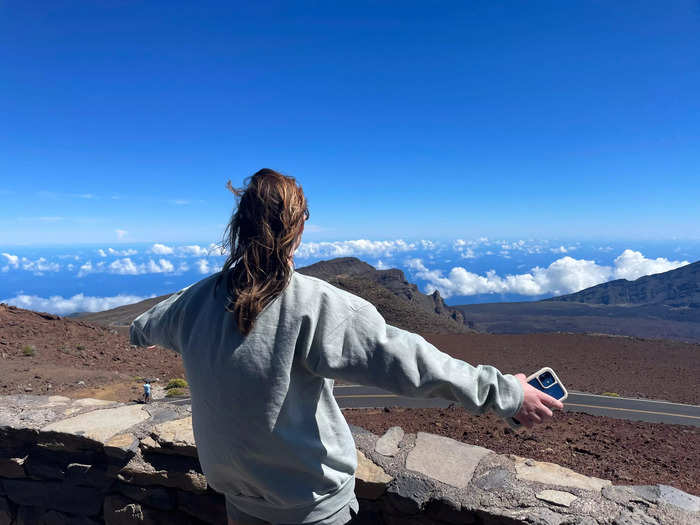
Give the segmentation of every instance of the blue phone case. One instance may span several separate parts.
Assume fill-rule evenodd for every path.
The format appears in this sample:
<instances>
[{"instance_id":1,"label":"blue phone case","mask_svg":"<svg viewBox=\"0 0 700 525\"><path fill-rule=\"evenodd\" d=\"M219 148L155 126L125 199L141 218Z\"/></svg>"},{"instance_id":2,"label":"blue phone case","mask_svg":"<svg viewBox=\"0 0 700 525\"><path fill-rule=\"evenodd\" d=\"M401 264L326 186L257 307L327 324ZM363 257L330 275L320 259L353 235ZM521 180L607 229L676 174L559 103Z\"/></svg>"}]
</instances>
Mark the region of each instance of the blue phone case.
<instances>
[{"instance_id":1,"label":"blue phone case","mask_svg":"<svg viewBox=\"0 0 700 525\"><path fill-rule=\"evenodd\" d=\"M544 367L527 378L527 383L539 390L559 400L567 399L568 393L563 385L552 369L548 367ZM507 421L510 426L514 428L521 428L522 424L514 418L508 418Z\"/></svg>"}]
</instances>

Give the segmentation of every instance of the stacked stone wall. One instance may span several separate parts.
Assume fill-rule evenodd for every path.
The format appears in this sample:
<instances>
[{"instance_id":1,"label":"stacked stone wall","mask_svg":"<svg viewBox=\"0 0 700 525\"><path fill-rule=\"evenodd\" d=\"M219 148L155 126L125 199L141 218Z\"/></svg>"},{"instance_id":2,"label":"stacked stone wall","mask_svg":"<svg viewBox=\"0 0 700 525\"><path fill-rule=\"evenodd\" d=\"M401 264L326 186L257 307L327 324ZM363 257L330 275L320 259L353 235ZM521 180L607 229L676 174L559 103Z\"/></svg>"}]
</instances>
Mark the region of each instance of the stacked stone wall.
<instances>
[{"instance_id":1,"label":"stacked stone wall","mask_svg":"<svg viewBox=\"0 0 700 525\"><path fill-rule=\"evenodd\" d=\"M73 400L59 396L0 396L0 525L27 525L226 524L225 499L208 486L199 464L191 426L190 406L162 403L146 405L122 404L97 400ZM360 502L360 524L498 524L540 523L549 525L576 524L700 524L700 499L668 486L613 486L609 481L587 477L561 467L514 456L502 456L487 449L424 433L406 435L398 426L379 437L354 426L358 457L356 493Z\"/></svg>"}]
</instances>

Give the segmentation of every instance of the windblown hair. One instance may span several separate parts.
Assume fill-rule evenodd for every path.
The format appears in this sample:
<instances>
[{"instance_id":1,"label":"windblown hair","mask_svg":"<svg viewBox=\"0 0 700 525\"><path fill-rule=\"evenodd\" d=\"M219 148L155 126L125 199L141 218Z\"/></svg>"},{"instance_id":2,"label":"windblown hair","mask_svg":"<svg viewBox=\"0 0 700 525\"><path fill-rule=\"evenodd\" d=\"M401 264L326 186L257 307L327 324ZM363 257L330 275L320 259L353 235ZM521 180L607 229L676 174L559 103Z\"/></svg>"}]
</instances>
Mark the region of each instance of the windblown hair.
<instances>
[{"instance_id":1,"label":"windblown hair","mask_svg":"<svg viewBox=\"0 0 700 525\"><path fill-rule=\"evenodd\" d=\"M288 283L292 272L290 261L297 236L303 223L309 216L306 199L301 188L294 179L270 169L262 169L245 181L246 188L236 189L228 182L226 187L237 196L237 207L224 234L223 246L228 249L230 254L224 264L217 285L225 278L227 294L227 310L233 313L240 332L246 336L251 331L258 315L270 302L282 292Z\"/></svg>"}]
</instances>

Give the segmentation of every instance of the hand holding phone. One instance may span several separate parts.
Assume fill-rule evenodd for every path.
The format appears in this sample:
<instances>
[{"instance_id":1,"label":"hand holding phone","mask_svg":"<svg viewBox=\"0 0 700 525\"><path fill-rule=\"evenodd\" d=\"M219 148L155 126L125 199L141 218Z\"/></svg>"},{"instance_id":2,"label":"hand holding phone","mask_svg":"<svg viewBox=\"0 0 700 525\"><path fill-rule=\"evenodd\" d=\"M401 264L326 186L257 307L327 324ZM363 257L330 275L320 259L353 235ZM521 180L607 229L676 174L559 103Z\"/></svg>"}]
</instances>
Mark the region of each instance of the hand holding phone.
<instances>
[{"instance_id":1,"label":"hand holding phone","mask_svg":"<svg viewBox=\"0 0 700 525\"><path fill-rule=\"evenodd\" d=\"M514 375L521 381L524 391L524 399L520 411L514 417L507 419L511 427L516 428L523 426L529 428L552 416L550 408L563 409L562 401L568 396L567 391L552 369L545 367L526 378L523 373Z\"/></svg>"}]
</instances>

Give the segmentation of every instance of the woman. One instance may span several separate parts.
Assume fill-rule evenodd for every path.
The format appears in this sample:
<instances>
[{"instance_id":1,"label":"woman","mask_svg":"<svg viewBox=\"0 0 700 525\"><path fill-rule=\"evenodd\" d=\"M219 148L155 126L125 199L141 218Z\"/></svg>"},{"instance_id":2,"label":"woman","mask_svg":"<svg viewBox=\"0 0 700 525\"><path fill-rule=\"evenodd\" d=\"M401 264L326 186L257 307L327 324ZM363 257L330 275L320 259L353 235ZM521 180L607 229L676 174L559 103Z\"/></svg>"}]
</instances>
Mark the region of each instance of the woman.
<instances>
[{"instance_id":1,"label":"woman","mask_svg":"<svg viewBox=\"0 0 700 525\"><path fill-rule=\"evenodd\" d=\"M131 342L142 346L156 344L176 350L182 355L192 398L193 428L201 466L211 487L225 495L230 524L248 525L258 523L335 525L349 523L359 508L354 493L356 454L353 438L333 395L333 379L380 387L402 395L443 398L456 401L477 414L491 409L504 418L514 416L528 427L553 415L543 403L562 409L561 403L526 384L524 375L504 375L491 366L473 366L442 353L419 336L387 324L371 303L317 279L294 272L292 257L301 240L308 211L303 191L294 179L265 168L252 175L245 190L235 190L239 203L227 229L226 243L231 252L221 271L184 289L138 317L131 326Z\"/></svg>"}]
</instances>

